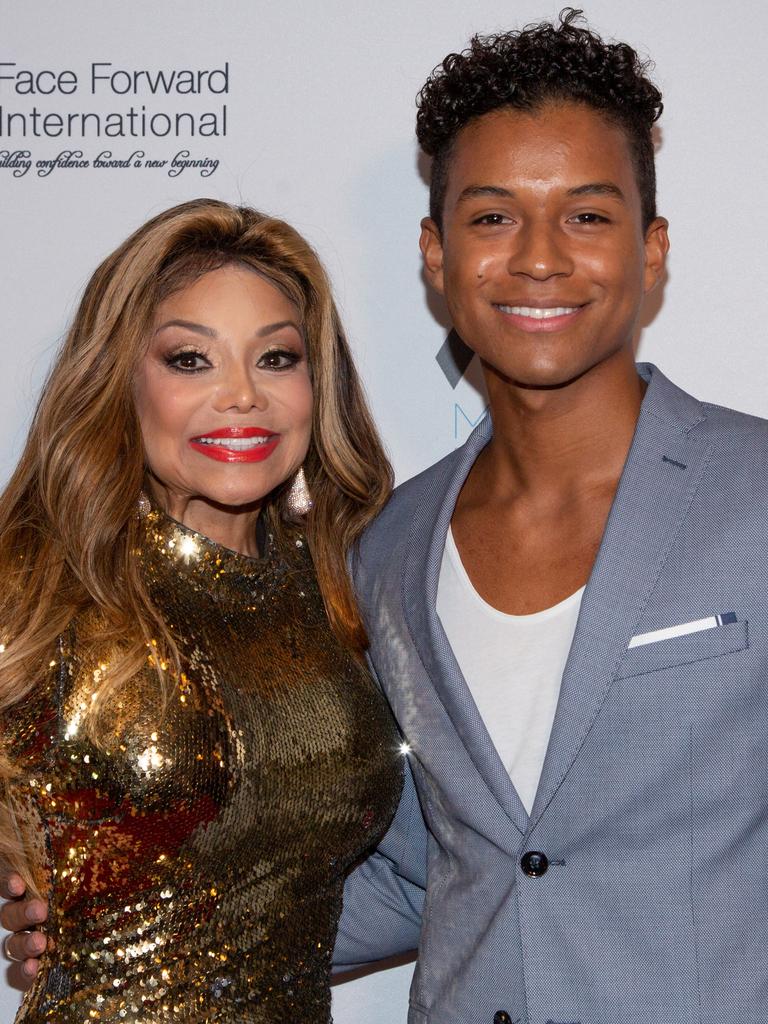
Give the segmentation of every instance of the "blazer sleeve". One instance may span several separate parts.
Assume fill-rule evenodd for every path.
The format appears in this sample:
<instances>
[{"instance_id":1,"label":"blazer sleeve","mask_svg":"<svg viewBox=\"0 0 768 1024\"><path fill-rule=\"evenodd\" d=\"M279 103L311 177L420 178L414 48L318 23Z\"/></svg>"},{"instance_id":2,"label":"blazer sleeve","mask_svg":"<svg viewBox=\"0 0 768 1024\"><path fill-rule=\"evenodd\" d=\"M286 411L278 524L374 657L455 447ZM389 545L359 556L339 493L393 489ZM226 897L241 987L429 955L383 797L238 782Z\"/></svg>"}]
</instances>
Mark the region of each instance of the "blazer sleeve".
<instances>
[{"instance_id":1,"label":"blazer sleeve","mask_svg":"<svg viewBox=\"0 0 768 1024\"><path fill-rule=\"evenodd\" d=\"M423 820L410 769L406 762L403 794L391 826L377 849L349 875L345 885L343 907L333 958L335 974L415 949L418 944L426 884L427 830Z\"/></svg>"}]
</instances>

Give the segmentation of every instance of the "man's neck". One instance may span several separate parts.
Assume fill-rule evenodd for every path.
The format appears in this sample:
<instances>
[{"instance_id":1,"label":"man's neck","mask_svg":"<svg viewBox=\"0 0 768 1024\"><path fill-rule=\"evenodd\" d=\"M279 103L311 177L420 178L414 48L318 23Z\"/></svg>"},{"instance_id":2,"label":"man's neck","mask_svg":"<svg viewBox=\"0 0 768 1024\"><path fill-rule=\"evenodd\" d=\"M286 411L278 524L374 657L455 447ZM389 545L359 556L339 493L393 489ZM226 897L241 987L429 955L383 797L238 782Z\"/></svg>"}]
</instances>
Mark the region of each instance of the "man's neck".
<instances>
[{"instance_id":1,"label":"man's neck","mask_svg":"<svg viewBox=\"0 0 768 1024\"><path fill-rule=\"evenodd\" d=\"M490 371L485 373L495 433L477 469L482 492L500 499L504 494L534 499L539 494L548 502L560 492L564 497L619 478L631 444L646 386L628 353L620 353L618 357L600 364L578 379L559 388L533 389L514 385Z\"/></svg>"},{"instance_id":2,"label":"man's neck","mask_svg":"<svg viewBox=\"0 0 768 1024\"><path fill-rule=\"evenodd\" d=\"M601 365L579 379L557 389L539 390L519 388L489 373L487 380L495 433L473 467L459 497L452 519L453 534L462 562L476 590L493 607L510 614L527 614L553 606L585 584L593 566L636 425L645 388L628 353L622 358Z\"/></svg>"}]
</instances>

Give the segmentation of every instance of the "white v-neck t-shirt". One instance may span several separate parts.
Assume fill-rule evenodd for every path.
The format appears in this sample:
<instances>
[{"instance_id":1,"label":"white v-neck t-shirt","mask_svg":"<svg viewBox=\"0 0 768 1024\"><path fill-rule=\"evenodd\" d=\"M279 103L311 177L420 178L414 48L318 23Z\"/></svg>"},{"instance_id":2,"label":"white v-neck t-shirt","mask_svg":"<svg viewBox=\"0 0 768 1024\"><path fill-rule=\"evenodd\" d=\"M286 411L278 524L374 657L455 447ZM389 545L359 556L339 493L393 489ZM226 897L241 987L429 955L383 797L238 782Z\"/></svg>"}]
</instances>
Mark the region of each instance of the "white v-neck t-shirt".
<instances>
[{"instance_id":1,"label":"white v-neck t-shirt","mask_svg":"<svg viewBox=\"0 0 768 1024\"><path fill-rule=\"evenodd\" d=\"M465 570L449 528L442 561L437 598L437 612L455 656L492 740L527 811L531 811L553 723L563 672L572 643L584 587L553 607L528 615L510 615L499 611L484 601L474 588Z\"/></svg>"}]
</instances>

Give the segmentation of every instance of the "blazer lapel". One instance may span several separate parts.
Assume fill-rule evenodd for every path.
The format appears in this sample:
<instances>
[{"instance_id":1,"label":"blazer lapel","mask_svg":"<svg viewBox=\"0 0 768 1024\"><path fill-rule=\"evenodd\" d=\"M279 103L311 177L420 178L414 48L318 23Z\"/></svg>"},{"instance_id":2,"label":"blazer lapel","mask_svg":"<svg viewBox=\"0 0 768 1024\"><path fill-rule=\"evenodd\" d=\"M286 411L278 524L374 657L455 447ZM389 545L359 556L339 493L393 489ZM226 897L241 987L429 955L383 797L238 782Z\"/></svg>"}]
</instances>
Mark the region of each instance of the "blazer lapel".
<instances>
[{"instance_id":1,"label":"blazer lapel","mask_svg":"<svg viewBox=\"0 0 768 1024\"><path fill-rule=\"evenodd\" d=\"M437 480L431 494L427 495L411 524L402 582L402 597L405 617L414 643L436 691L466 751L489 790L518 830L523 834L527 827L528 815L492 742L448 641L436 611L437 589L446 536L459 492L479 453L492 436L491 418L486 417L458 452L444 460L444 472Z\"/></svg>"},{"instance_id":2,"label":"blazer lapel","mask_svg":"<svg viewBox=\"0 0 768 1024\"><path fill-rule=\"evenodd\" d=\"M691 436L690 429L704 418L701 405L671 384L656 368L640 366L641 373L651 379L633 441L595 563L584 594L573 643L563 675L559 700L529 827L532 831L574 762L598 714L656 582L669 551L681 527L711 455L711 448L703 438Z\"/></svg>"}]
</instances>

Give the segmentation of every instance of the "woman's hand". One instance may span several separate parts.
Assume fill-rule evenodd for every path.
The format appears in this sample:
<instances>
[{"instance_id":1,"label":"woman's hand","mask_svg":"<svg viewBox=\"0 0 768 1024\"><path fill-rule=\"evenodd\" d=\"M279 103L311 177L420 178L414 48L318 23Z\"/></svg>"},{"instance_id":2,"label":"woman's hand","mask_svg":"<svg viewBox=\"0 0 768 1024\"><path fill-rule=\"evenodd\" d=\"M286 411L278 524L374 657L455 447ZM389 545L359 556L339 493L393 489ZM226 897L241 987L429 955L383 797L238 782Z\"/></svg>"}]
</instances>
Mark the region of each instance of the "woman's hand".
<instances>
[{"instance_id":1,"label":"woman's hand","mask_svg":"<svg viewBox=\"0 0 768 1024\"><path fill-rule=\"evenodd\" d=\"M3 870L0 874L0 898L7 900L0 908L0 926L13 934L6 936L3 947L6 957L14 962L10 980L19 987L27 988L38 971L40 955L46 950L48 940L44 933L34 930L35 926L44 923L47 918L47 906L41 899L24 899L25 885L20 875Z\"/></svg>"}]
</instances>

